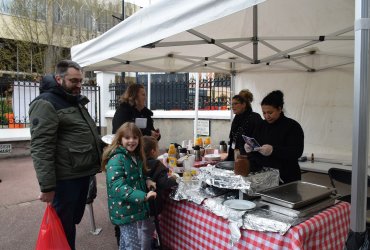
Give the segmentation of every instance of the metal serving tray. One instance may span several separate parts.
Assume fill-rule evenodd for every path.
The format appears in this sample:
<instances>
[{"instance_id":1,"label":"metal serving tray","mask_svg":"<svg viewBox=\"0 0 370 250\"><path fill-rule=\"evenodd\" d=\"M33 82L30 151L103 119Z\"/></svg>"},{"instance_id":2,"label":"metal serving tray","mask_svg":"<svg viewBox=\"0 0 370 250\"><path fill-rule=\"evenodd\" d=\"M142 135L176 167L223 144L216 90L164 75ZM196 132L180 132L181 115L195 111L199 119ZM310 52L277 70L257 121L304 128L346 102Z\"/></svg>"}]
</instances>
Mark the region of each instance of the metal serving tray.
<instances>
[{"instance_id":1,"label":"metal serving tray","mask_svg":"<svg viewBox=\"0 0 370 250\"><path fill-rule=\"evenodd\" d=\"M289 208L278 205L268 202L264 201L260 201L259 203L266 206L269 210L283 214L292 217L305 217L324 209L335 204L336 196L329 196L329 197L322 200L317 201L313 203L300 208Z\"/></svg>"},{"instance_id":2,"label":"metal serving tray","mask_svg":"<svg viewBox=\"0 0 370 250\"><path fill-rule=\"evenodd\" d=\"M228 170L234 170L234 161L220 161L222 162L218 162L215 166L216 168Z\"/></svg>"},{"instance_id":3,"label":"metal serving tray","mask_svg":"<svg viewBox=\"0 0 370 250\"><path fill-rule=\"evenodd\" d=\"M319 200L329 197L334 189L328 187L306 182L298 181L286 184L261 191L258 193L261 195L261 199L284 207L293 208L299 208L313 203Z\"/></svg>"}]
</instances>

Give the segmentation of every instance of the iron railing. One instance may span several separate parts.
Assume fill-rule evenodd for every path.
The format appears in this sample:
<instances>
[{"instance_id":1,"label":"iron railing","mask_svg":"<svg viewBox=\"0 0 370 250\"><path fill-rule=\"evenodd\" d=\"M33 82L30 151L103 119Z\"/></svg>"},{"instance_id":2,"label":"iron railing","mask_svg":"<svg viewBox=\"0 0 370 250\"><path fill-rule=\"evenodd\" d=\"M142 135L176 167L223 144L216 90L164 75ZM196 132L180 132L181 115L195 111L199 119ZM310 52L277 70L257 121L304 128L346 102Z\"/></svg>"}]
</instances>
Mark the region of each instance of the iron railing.
<instances>
[{"instance_id":1,"label":"iron railing","mask_svg":"<svg viewBox=\"0 0 370 250\"><path fill-rule=\"evenodd\" d=\"M188 80L185 74L170 75L166 74L160 74L156 75L151 75L151 90L150 103L151 110L194 110L195 90L195 82ZM230 110L231 80L229 79L219 79L214 79L204 80L200 82L199 95L199 103L198 105L200 110ZM111 109L116 109L119 104L119 98L124 92L129 84L121 83L113 83L109 85L109 90L111 98L109 105ZM146 75L139 75L137 78L137 82L143 84L146 89L147 94L148 92L148 79Z\"/></svg>"},{"instance_id":2,"label":"iron railing","mask_svg":"<svg viewBox=\"0 0 370 250\"><path fill-rule=\"evenodd\" d=\"M29 127L30 122L28 113L29 111L29 105L33 99L39 95L39 82L17 81L13 79L0 78L0 128L20 128ZM101 126L100 115L101 111L100 106L100 86L93 86L83 85L81 90L82 94L88 97L90 101L86 106L91 116L99 127Z\"/></svg>"}]
</instances>

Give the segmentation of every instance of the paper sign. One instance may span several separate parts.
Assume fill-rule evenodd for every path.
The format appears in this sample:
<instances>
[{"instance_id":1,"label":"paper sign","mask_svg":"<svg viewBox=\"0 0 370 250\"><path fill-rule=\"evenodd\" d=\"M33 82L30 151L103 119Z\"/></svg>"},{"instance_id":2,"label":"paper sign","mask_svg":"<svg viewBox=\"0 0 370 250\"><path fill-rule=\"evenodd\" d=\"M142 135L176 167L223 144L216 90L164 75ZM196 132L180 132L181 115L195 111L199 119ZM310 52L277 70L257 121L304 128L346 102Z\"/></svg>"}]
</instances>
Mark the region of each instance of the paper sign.
<instances>
[{"instance_id":1,"label":"paper sign","mask_svg":"<svg viewBox=\"0 0 370 250\"><path fill-rule=\"evenodd\" d=\"M209 120L198 120L197 133L197 135L205 136L209 136L210 134L209 124Z\"/></svg>"},{"instance_id":2,"label":"paper sign","mask_svg":"<svg viewBox=\"0 0 370 250\"><path fill-rule=\"evenodd\" d=\"M135 124L138 128L145 129L147 126L147 118L136 118L135 120Z\"/></svg>"}]
</instances>

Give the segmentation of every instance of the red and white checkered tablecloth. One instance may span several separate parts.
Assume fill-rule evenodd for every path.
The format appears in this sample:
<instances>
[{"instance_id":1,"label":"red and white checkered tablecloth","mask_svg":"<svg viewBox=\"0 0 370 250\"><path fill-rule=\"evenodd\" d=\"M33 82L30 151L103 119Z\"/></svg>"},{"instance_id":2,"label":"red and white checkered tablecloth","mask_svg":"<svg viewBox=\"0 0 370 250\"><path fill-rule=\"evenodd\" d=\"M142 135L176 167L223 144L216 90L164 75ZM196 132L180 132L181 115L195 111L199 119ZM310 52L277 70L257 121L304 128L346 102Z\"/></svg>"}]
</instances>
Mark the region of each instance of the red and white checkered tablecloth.
<instances>
[{"instance_id":1,"label":"red and white checkered tablecloth","mask_svg":"<svg viewBox=\"0 0 370 250\"><path fill-rule=\"evenodd\" d=\"M254 230L241 230L242 234L240 241L232 247L229 243L230 233L227 220L224 219L214 214L203 207L190 202L184 201L179 202L167 200L161 215L161 232L163 245L171 249L176 250L184 249L188 250L213 249L259 249L263 250L278 249L316 249L320 250L325 249L343 249L349 229L350 215L350 204L343 202L337 204L319 213L308 220L289 229L285 235L280 235L279 233L252 231Z\"/></svg>"}]
</instances>

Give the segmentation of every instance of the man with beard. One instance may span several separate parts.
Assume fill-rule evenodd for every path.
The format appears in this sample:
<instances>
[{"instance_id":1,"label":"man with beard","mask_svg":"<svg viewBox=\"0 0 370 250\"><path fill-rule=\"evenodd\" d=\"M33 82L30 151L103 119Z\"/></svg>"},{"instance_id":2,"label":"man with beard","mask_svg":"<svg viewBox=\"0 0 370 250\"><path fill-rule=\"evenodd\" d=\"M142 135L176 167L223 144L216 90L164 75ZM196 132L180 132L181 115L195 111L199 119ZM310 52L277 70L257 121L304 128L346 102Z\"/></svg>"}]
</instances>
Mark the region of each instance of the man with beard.
<instances>
[{"instance_id":1,"label":"man with beard","mask_svg":"<svg viewBox=\"0 0 370 250\"><path fill-rule=\"evenodd\" d=\"M85 207L90 177L95 175L100 170L101 154L101 141L95 123L84 106L90 101L80 94L83 75L81 67L75 62L68 60L63 60L57 64L55 75L47 75L43 77L40 87L40 95L31 102L29 112L31 124L31 154L41 192L38 198L43 202L51 203L56 210L61 221L69 244L71 249L75 249L76 225L81 221Z\"/></svg>"}]
</instances>

